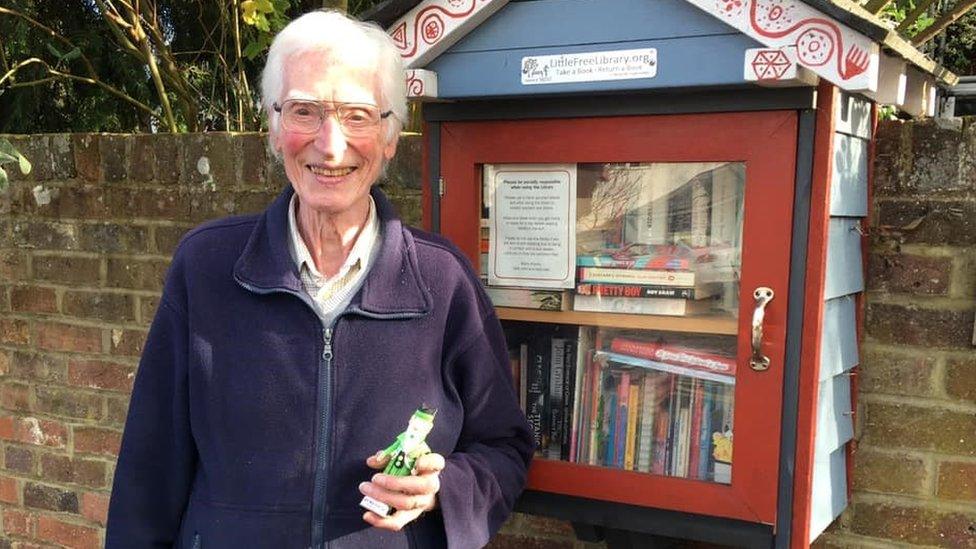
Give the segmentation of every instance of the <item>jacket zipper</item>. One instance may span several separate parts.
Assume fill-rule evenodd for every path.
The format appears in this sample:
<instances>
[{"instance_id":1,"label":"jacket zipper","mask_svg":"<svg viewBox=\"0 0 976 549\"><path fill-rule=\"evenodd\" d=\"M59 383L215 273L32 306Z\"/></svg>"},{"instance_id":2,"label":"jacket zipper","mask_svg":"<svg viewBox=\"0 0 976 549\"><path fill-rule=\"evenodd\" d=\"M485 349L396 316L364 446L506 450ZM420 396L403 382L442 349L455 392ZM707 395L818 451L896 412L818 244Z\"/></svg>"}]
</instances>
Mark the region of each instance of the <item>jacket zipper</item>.
<instances>
[{"instance_id":1,"label":"jacket zipper","mask_svg":"<svg viewBox=\"0 0 976 549\"><path fill-rule=\"evenodd\" d=\"M323 404L320 410L320 429L316 454L316 462L313 497L312 547L319 547L324 545L324 535L325 517L327 512L326 497L330 430L328 428L329 411L331 410L332 382L331 370L333 355L332 341L333 333L333 327L328 327L323 330L322 370L319 379L319 388L320 400Z\"/></svg>"},{"instance_id":2,"label":"jacket zipper","mask_svg":"<svg viewBox=\"0 0 976 549\"><path fill-rule=\"evenodd\" d=\"M319 383L317 388L321 398L322 405L319 409L319 437L316 449L313 497L312 506L312 529L311 548L324 547L325 541L324 527L325 525L326 499L328 452L329 448L328 441L330 431L329 426L332 390L331 386L332 382L331 368L333 352L332 347L332 326L327 327L319 320L323 330L323 351L320 357L319 366L320 370ZM282 288L270 289L258 288L245 283L235 277L238 284L246 290L261 295L284 293L296 296L319 318L315 306L305 294ZM341 312L333 322L333 326L342 314Z\"/></svg>"},{"instance_id":3,"label":"jacket zipper","mask_svg":"<svg viewBox=\"0 0 976 549\"><path fill-rule=\"evenodd\" d=\"M191 549L201 549L202 545L202 542L201 537L199 533L195 533L192 540L192 544Z\"/></svg>"}]
</instances>

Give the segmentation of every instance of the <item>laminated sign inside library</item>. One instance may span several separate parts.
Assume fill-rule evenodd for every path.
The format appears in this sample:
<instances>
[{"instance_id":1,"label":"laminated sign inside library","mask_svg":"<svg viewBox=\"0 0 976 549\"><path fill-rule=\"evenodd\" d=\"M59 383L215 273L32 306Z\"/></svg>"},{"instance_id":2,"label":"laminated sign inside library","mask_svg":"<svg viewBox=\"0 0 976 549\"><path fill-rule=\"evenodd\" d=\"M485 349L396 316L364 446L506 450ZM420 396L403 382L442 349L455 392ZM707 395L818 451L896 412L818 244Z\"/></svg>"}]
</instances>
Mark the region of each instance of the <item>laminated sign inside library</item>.
<instances>
[{"instance_id":1,"label":"laminated sign inside library","mask_svg":"<svg viewBox=\"0 0 976 549\"><path fill-rule=\"evenodd\" d=\"M506 333L513 380L539 447L517 510L571 521L579 538L596 541L608 532L680 538L750 547L807 547L847 506L860 321L865 218L868 214L874 122L879 105L890 105L911 116L932 115L941 88L955 84L956 76L936 65L862 9L825 0L531 0L390 0L369 14L387 29L407 63L407 84L412 98L423 103L424 163L424 222L460 246L478 272Z\"/></svg>"}]
</instances>

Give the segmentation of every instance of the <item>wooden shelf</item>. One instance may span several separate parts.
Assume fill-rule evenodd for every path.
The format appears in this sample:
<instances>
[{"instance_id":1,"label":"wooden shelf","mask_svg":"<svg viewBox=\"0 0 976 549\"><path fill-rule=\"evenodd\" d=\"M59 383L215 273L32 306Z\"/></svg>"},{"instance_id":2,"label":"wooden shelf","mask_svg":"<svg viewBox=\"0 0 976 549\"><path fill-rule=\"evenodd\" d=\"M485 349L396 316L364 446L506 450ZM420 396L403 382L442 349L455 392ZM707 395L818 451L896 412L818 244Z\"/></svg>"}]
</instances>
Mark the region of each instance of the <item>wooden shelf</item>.
<instances>
[{"instance_id":1,"label":"wooden shelf","mask_svg":"<svg viewBox=\"0 0 976 549\"><path fill-rule=\"evenodd\" d=\"M567 311L549 311L518 308L496 307L497 314L500 319L507 320L563 324L602 326L609 327L729 335L736 335L738 331L738 320L730 315L715 315L686 317L676 316L640 315L613 313Z\"/></svg>"}]
</instances>

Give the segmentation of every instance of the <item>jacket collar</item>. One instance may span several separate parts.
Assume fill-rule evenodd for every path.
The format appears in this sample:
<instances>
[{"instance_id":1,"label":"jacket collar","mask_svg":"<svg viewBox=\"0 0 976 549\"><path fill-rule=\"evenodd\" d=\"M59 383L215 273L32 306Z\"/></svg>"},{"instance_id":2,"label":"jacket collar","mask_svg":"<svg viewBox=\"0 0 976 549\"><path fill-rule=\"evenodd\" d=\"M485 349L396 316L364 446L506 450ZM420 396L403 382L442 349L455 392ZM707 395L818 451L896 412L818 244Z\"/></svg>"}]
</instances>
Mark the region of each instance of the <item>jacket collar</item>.
<instances>
[{"instance_id":1,"label":"jacket collar","mask_svg":"<svg viewBox=\"0 0 976 549\"><path fill-rule=\"evenodd\" d=\"M381 240L378 254L357 297L354 298L350 307L368 316L393 317L416 316L428 313L431 308L431 297L421 276L411 233L403 228L400 220L396 217L393 206L378 187L374 186L371 191L379 219ZM288 205L294 190L288 185L258 219L243 251L234 266L234 278L248 289L260 293L283 291L294 293L303 292L296 266L288 250Z\"/></svg>"}]
</instances>

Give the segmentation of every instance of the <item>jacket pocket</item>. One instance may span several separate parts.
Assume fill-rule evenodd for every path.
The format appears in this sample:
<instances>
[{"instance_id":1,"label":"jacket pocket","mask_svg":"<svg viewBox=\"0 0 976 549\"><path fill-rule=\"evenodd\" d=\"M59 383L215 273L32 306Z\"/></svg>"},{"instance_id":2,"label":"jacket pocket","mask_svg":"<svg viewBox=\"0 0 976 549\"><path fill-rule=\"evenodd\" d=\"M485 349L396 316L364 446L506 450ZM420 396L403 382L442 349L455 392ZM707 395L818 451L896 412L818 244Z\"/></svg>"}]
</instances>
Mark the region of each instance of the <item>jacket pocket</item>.
<instances>
[{"instance_id":1,"label":"jacket pocket","mask_svg":"<svg viewBox=\"0 0 976 549\"><path fill-rule=\"evenodd\" d=\"M201 549L202 547L202 542L201 537L199 533L195 533L192 539L191 549Z\"/></svg>"}]
</instances>

